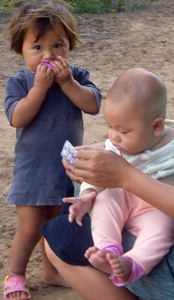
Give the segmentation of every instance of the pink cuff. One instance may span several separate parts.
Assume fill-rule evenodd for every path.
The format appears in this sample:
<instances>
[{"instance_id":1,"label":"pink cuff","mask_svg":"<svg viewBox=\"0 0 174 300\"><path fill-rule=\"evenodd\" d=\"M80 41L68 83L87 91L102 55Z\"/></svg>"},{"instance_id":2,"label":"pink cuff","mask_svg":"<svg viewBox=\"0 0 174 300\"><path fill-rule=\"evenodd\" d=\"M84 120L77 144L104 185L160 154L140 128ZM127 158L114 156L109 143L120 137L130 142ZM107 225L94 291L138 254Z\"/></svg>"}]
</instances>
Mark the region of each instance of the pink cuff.
<instances>
[{"instance_id":1,"label":"pink cuff","mask_svg":"<svg viewBox=\"0 0 174 300\"><path fill-rule=\"evenodd\" d=\"M122 245L121 245L118 243L109 243L99 248L101 250L107 250L119 256L122 256L123 252L123 248Z\"/></svg>"}]
</instances>

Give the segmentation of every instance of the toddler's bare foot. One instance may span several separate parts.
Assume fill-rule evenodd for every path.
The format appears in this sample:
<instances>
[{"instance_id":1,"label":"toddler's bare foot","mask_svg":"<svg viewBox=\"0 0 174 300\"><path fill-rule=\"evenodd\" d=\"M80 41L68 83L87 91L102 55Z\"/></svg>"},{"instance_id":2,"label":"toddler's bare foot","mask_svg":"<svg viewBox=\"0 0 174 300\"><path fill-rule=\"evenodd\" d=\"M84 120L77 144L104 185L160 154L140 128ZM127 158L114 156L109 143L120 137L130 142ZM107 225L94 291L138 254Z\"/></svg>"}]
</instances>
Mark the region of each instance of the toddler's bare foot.
<instances>
[{"instance_id":1,"label":"toddler's bare foot","mask_svg":"<svg viewBox=\"0 0 174 300\"><path fill-rule=\"evenodd\" d=\"M8 275L5 279L4 294L4 298L2 299L24 299L24 300L30 296L30 294L27 280L24 276L16 275L9 277ZM13 291L16 289L18 291Z\"/></svg>"},{"instance_id":2,"label":"toddler's bare foot","mask_svg":"<svg viewBox=\"0 0 174 300\"><path fill-rule=\"evenodd\" d=\"M47 274L43 274L42 279L42 281L46 284L56 286L70 287L70 286L57 271L55 273Z\"/></svg>"},{"instance_id":3,"label":"toddler's bare foot","mask_svg":"<svg viewBox=\"0 0 174 300\"><path fill-rule=\"evenodd\" d=\"M20 292L16 292L10 293L8 294L7 298L12 299L18 299L25 300L27 296L28 298L28 295L24 292L22 292L18 291ZM7 290L8 292L8 287Z\"/></svg>"},{"instance_id":4,"label":"toddler's bare foot","mask_svg":"<svg viewBox=\"0 0 174 300\"><path fill-rule=\"evenodd\" d=\"M112 273L112 269L107 259L106 258L106 254L108 253L112 253L107 250L100 250L96 247L89 247L85 253L85 256L94 267L108 274L110 274Z\"/></svg>"},{"instance_id":5,"label":"toddler's bare foot","mask_svg":"<svg viewBox=\"0 0 174 300\"><path fill-rule=\"evenodd\" d=\"M112 268L112 272L117 278L120 282L126 282L130 276L131 274L133 264L131 259L124 257L115 255L115 254L110 252L106 254L106 258L110 264L111 268Z\"/></svg>"}]
</instances>

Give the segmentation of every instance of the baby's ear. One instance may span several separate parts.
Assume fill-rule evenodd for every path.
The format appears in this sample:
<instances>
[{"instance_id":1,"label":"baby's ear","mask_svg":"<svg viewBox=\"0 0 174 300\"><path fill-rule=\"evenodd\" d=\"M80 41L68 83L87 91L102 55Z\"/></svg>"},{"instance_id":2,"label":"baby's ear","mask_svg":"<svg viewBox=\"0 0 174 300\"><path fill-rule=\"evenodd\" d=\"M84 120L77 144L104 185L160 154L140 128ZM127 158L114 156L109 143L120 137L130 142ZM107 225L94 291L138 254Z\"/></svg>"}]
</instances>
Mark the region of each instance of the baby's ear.
<instances>
[{"instance_id":1,"label":"baby's ear","mask_svg":"<svg viewBox=\"0 0 174 300\"><path fill-rule=\"evenodd\" d=\"M164 122L162 118L156 118L153 122L152 127L153 125L153 134L156 136L158 136L163 132L164 128Z\"/></svg>"}]
</instances>

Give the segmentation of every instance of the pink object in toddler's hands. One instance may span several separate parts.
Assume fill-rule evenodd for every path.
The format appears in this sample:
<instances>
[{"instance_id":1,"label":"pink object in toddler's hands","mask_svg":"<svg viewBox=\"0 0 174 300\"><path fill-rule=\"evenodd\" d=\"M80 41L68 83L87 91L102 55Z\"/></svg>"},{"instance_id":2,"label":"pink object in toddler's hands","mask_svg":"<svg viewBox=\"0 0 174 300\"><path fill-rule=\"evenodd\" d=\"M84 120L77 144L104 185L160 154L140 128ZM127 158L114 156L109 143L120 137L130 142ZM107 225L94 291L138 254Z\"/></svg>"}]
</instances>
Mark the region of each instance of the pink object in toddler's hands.
<instances>
[{"instance_id":1,"label":"pink object in toddler's hands","mask_svg":"<svg viewBox=\"0 0 174 300\"><path fill-rule=\"evenodd\" d=\"M53 67L50 63L46 62L42 62L42 64L46 65L51 68L53 69Z\"/></svg>"}]
</instances>

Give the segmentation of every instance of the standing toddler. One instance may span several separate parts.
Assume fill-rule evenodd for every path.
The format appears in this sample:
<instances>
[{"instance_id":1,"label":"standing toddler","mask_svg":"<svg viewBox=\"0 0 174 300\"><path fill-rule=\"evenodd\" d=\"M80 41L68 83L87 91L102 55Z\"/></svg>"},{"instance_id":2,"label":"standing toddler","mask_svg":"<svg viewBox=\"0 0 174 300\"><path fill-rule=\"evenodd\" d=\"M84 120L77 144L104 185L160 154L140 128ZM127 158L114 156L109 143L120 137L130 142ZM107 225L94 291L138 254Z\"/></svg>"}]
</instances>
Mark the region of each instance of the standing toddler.
<instances>
[{"instance_id":1,"label":"standing toddler","mask_svg":"<svg viewBox=\"0 0 174 300\"><path fill-rule=\"evenodd\" d=\"M100 90L89 80L89 73L86 69L68 64L68 57L69 51L75 48L78 37L78 28L75 20L70 11L67 3L61 0L53 1L34 1L25 3L17 10L8 24L5 31L10 40L10 48L23 57L26 64L25 68L17 72L8 79L6 87L5 106L7 116L11 125L16 128L17 140L15 150L14 170L11 190L7 200L8 204L15 204L17 209L18 227L17 232L12 243L10 255L10 269L5 281L4 294L4 300L11 298L27 300L31 299L25 274L29 259L34 248L41 238L40 226L46 221L61 214L62 198L73 196L74 191L72 182L68 177L62 164L60 153L64 143L68 139L74 146L83 144L83 128L82 111L92 114L98 113L100 107L101 97ZM42 240L40 244L42 252L43 266L43 281L49 284L66 286L66 283L46 257Z\"/></svg>"}]
</instances>

